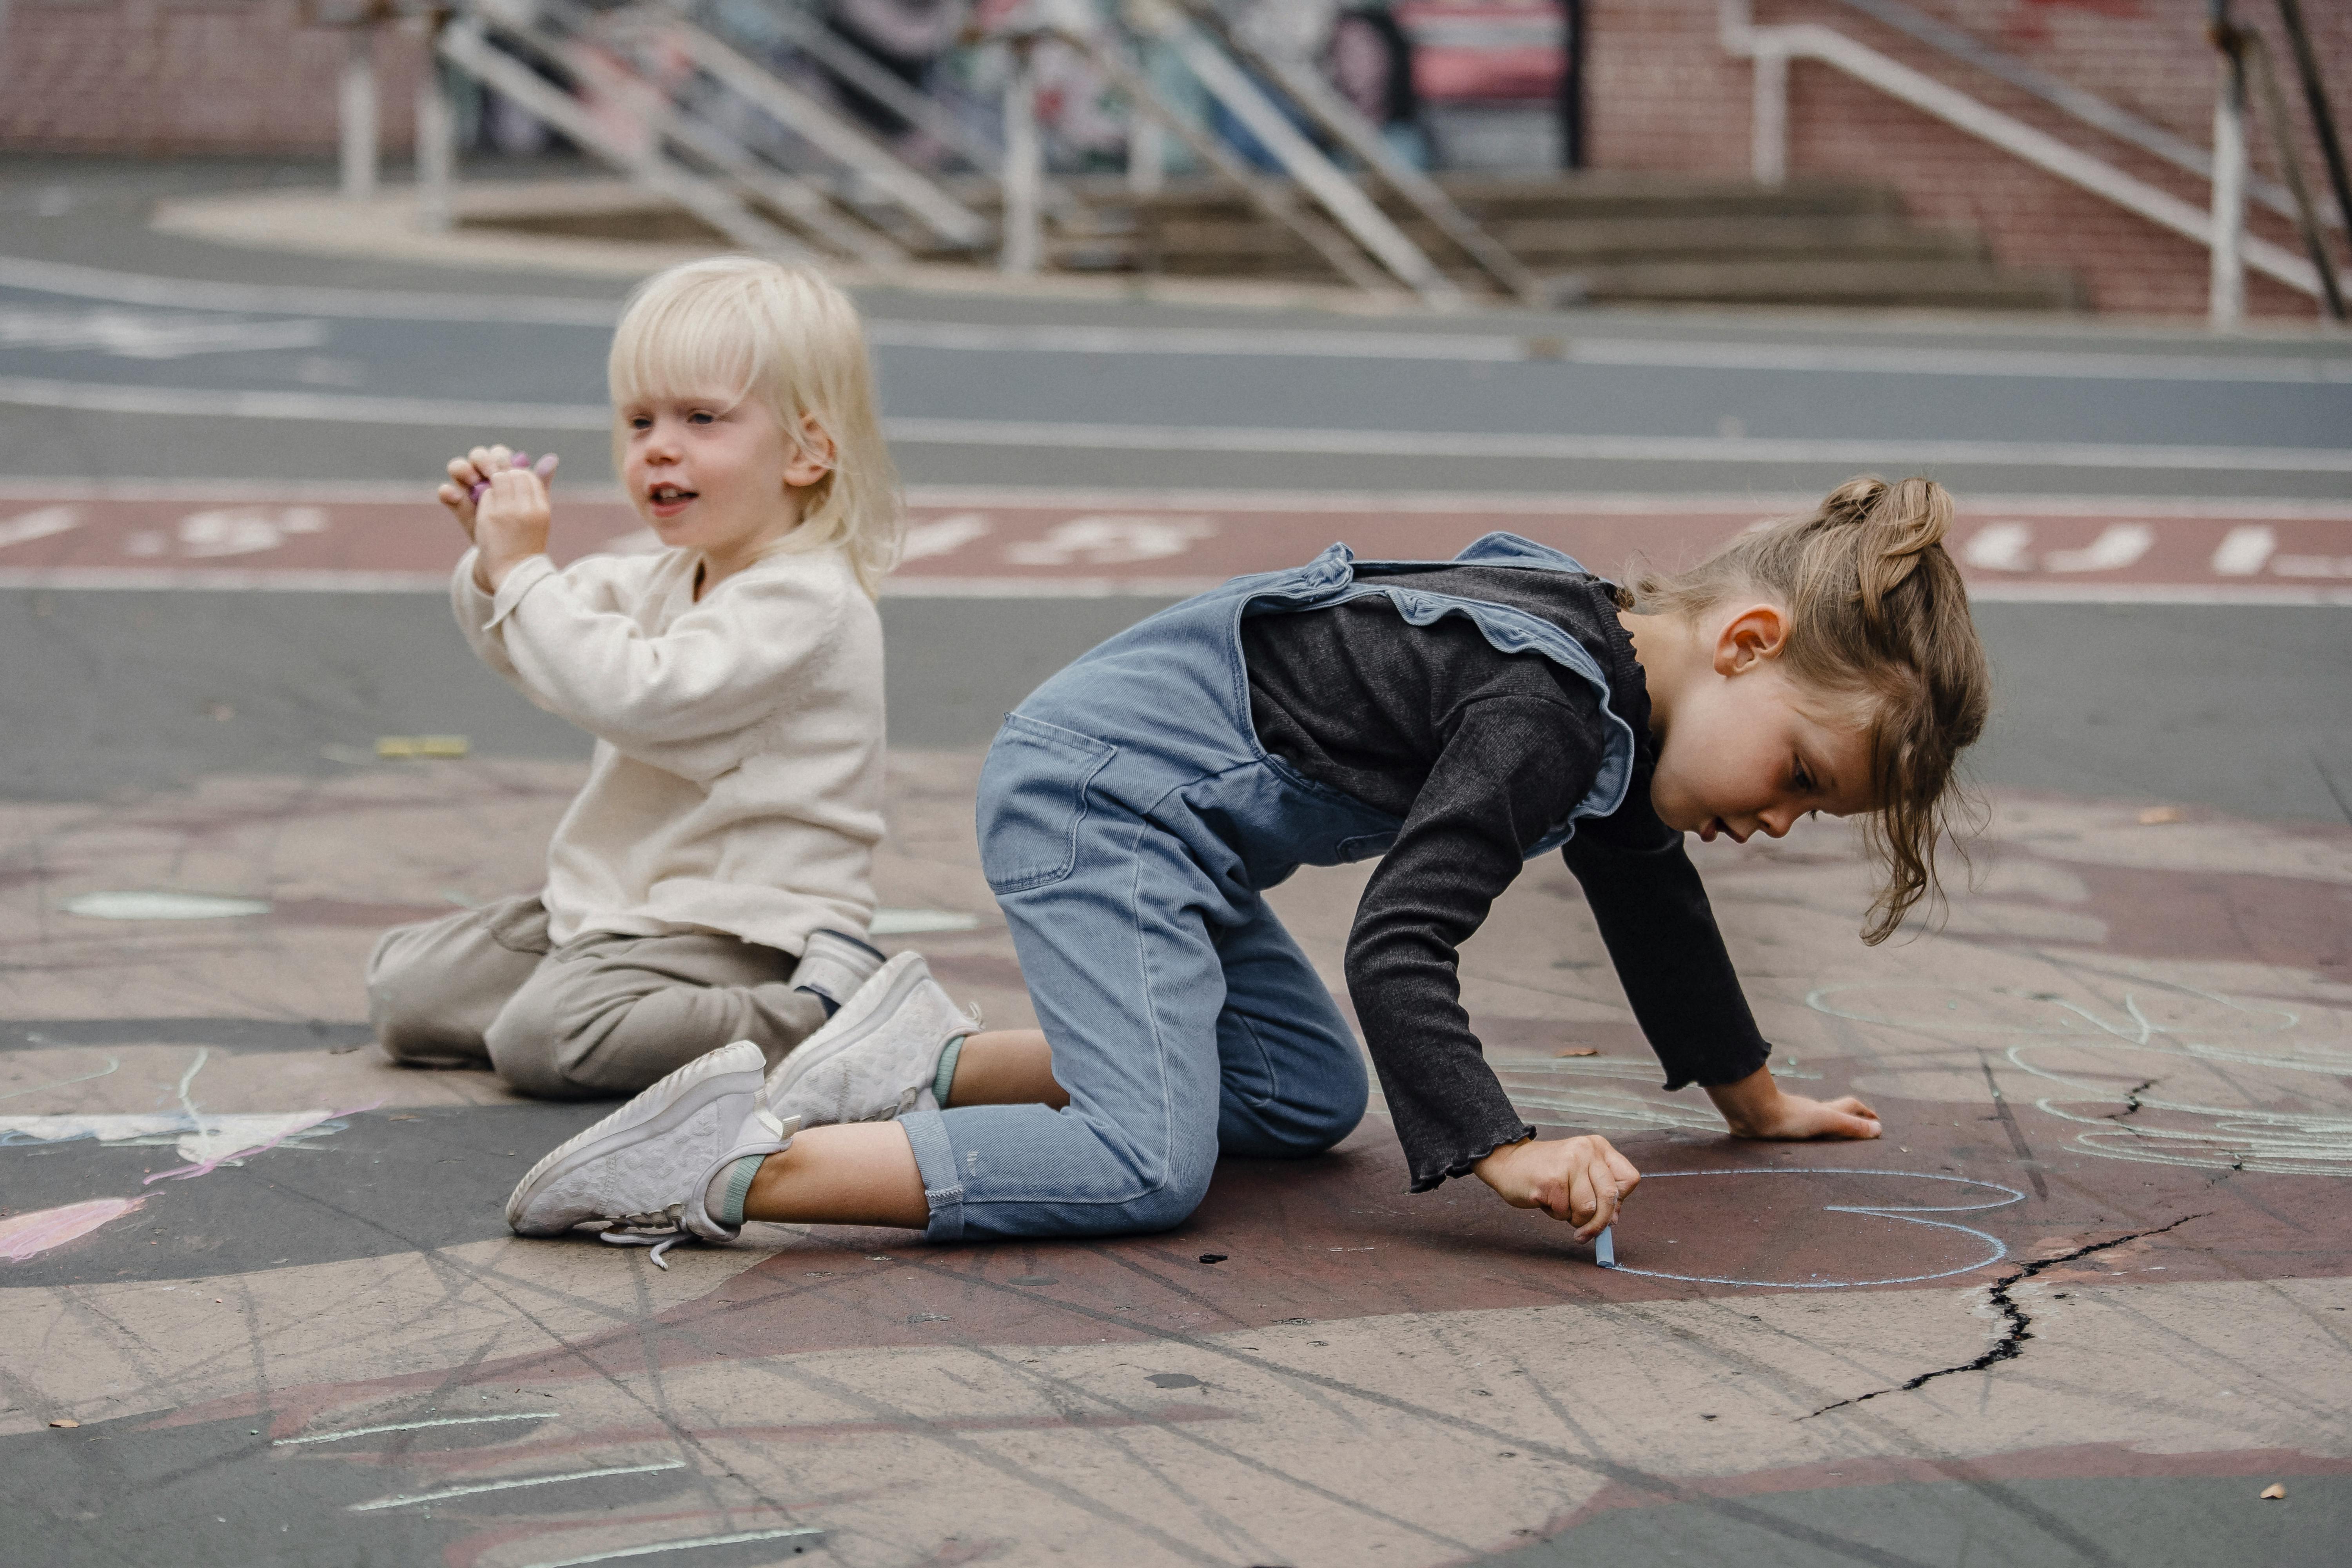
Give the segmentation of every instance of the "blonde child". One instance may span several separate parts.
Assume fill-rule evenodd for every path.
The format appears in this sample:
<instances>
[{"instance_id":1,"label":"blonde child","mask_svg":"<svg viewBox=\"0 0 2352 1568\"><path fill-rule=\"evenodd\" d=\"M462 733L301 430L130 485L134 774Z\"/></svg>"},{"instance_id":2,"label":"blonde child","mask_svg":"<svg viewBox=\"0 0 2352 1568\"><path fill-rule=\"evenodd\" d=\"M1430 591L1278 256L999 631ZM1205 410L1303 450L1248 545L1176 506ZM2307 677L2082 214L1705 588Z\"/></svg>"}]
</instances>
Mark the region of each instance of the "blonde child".
<instances>
[{"instance_id":1,"label":"blonde child","mask_svg":"<svg viewBox=\"0 0 2352 1568\"><path fill-rule=\"evenodd\" d=\"M1864 939L1882 941L1936 884L1934 860L1958 753L1979 737L1988 710L1988 672L1958 571L1942 545L1953 508L1940 487L1917 479L1849 481L1809 514L1746 533L1687 573L1638 577L1628 593L1528 541L1490 534L1452 562L1359 563L1337 544L1304 568L1245 578L1150 618L1076 661L1007 717L979 783L980 855L1019 952L1042 1032L973 1034L911 953L894 958L823 1031L763 1080L759 1053L735 1046L694 1063L544 1159L509 1199L509 1223L529 1236L607 1220L613 1236L730 1237L743 1219L902 1225L939 1239L1134 1233L1180 1225L1202 1199L1218 1153L1307 1157L1344 1138L1366 1108L1364 1060L1332 1000L1262 895L1297 867L1383 857L1361 894L1344 968L1415 1191L1473 1174L1511 1205L1545 1210L1587 1239L1612 1222L1639 1173L1599 1135L1538 1140L1486 1064L1460 1000L1456 953L1528 858L1561 848L1671 1088L1702 1085L1736 1136L1757 1139L1876 1138L1881 1123L1858 1099L1807 1100L1779 1088L1683 838L1781 837L1806 815L1860 816L1885 876Z\"/></svg>"},{"instance_id":2,"label":"blonde child","mask_svg":"<svg viewBox=\"0 0 2352 1568\"><path fill-rule=\"evenodd\" d=\"M551 1099L631 1094L729 1041L747 1041L771 1063L818 1029L882 961L861 938L872 912L871 854L883 831L884 656L873 594L895 559L903 523L855 307L814 272L735 257L674 268L638 289L617 329L608 363L617 468L632 504L665 547L656 554L590 556L560 570L544 554L551 519L547 484L497 446L453 460L438 496L473 542L451 584L457 621L478 655L533 702L596 737L589 779L553 833L543 891L386 933L369 964L370 1015L385 1050L407 1065L492 1067L518 1091Z\"/></svg>"}]
</instances>

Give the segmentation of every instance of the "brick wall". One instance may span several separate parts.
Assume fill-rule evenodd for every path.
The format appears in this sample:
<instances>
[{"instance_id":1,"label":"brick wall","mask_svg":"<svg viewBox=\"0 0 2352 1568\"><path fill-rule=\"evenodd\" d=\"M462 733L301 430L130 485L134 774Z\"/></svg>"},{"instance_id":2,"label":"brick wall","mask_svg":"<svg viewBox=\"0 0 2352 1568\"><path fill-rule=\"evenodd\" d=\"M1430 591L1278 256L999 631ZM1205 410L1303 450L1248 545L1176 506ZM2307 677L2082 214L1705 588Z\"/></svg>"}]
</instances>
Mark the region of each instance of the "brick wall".
<instances>
[{"instance_id":1,"label":"brick wall","mask_svg":"<svg viewBox=\"0 0 2352 1568\"><path fill-rule=\"evenodd\" d=\"M2196 315L2207 308L2206 250L1816 62L1791 67L1790 155L1792 173L1847 175L1893 184L1918 220L1979 231L2004 263L2071 268L2086 280L2095 307L2106 311ZM1720 49L1716 0L1591 0L1588 115L1596 167L1746 175L1750 167L1751 67ZM2210 146L2217 65L2204 37L2205 0L1911 0L1914 5L2013 56L2130 110L2200 147ZM2210 200L2206 184L1832 0L1755 0L1758 23L1822 22L2083 149L2200 208ZM2303 5L2343 132L2352 128L2352 4L2308 0ZM2264 27L2300 138L2305 175L2320 189L2325 179L2273 7L2240 0L2240 21ZM2315 302L2285 286L2249 274L2250 312L2308 319ZM2255 206L2249 216L2252 231L2302 254L2293 223ZM2275 175L2276 156L2259 121L2249 128L2258 171Z\"/></svg>"},{"instance_id":2,"label":"brick wall","mask_svg":"<svg viewBox=\"0 0 2352 1568\"><path fill-rule=\"evenodd\" d=\"M342 32L303 25L299 0L7 0L0 41L0 148L53 151L249 153L320 153L333 149L338 137L337 83L347 45ZM380 110L386 150L402 149L413 137L413 98L424 56L420 37L379 28L376 44Z\"/></svg>"}]
</instances>

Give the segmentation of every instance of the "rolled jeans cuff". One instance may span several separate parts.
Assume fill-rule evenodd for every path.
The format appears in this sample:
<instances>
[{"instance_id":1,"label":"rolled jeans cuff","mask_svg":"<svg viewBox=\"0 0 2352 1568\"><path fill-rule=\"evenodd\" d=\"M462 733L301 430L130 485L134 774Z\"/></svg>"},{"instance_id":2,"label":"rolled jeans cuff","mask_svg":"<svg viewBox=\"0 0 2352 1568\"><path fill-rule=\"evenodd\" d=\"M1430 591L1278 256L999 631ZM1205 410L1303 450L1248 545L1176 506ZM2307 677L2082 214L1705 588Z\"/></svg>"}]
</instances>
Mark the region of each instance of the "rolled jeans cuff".
<instances>
[{"instance_id":1,"label":"rolled jeans cuff","mask_svg":"<svg viewBox=\"0 0 2352 1568\"><path fill-rule=\"evenodd\" d=\"M954 1150L946 1130L940 1110L919 1110L903 1113L898 1119L908 1138L924 1187L930 1217L925 1232L927 1241L953 1242L962 1239L964 1191L959 1175Z\"/></svg>"}]
</instances>

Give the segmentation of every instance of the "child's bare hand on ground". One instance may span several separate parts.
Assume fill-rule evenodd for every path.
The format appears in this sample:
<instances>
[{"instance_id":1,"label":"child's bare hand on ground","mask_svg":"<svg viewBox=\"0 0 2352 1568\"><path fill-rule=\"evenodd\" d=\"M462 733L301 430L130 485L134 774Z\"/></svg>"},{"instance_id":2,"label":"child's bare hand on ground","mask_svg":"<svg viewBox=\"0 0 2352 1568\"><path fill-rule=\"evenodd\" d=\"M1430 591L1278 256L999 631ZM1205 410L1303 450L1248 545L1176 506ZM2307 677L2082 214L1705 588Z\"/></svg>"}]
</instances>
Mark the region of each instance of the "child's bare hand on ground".
<instances>
[{"instance_id":1,"label":"child's bare hand on ground","mask_svg":"<svg viewBox=\"0 0 2352 1568\"><path fill-rule=\"evenodd\" d=\"M1734 1136L1751 1140L1796 1141L1832 1138L1874 1140L1883 1134L1877 1113L1853 1095L1825 1102L1782 1092L1767 1068L1760 1068L1748 1078L1729 1085L1709 1086L1707 1090Z\"/></svg>"},{"instance_id":2,"label":"child's bare hand on ground","mask_svg":"<svg viewBox=\"0 0 2352 1568\"><path fill-rule=\"evenodd\" d=\"M1575 1240L1585 1242L1615 1221L1620 1204L1638 1184L1642 1177L1629 1161L1601 1136L1588 1135L1549 1141L1531 1140L1498 1148L1478 1162L1475 1173L1501 1197L1515 1207L1543 1209L1554 1217L1576 1225Z\"/></svg>"}]
</instances>

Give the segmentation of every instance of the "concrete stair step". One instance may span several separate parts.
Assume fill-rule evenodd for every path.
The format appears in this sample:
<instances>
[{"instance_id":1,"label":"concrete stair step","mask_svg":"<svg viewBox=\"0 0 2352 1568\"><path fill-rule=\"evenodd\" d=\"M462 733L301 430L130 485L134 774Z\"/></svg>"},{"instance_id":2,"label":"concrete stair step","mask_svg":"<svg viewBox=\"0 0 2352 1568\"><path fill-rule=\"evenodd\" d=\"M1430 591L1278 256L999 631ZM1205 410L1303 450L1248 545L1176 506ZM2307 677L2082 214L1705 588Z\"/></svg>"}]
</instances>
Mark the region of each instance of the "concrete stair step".
<instances>
[{"instance_id":1,"label":"concrete stair step","mask_svg":"<svg viewBox=\"0 0 2352 1568\"><path fill-rule=\"evenodd\" d=\"M1590 219L1519 219L1495 223L1488 231L1511 252L1535 268L1659 259L1696 260L1821 255L1973 259L1983 256L1982 243L1972 236L1917 228L1890 215L1870 214L1852 216L1629 217ZM1441 243L1433 226L1417 225L1407 228L1425 247Z\"/></svg>"},{"instance_id":2,"label":"concrete stair step","mask_svg":"<svg viewBox=\"0 0 2352 1568\"><path fill-rule=\"evenodd\" d=\"M1654 262L1584 268L1552 279L1559 299L1596 302L1861 306L2068 310L2085 307L2080 281L2065 271L2009 268L1976 259L1830 259L1725 262Z\"/></svg>"}]
</instances>

